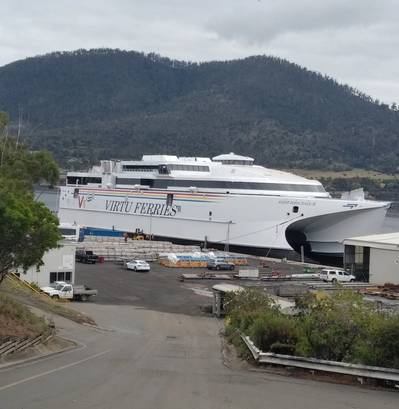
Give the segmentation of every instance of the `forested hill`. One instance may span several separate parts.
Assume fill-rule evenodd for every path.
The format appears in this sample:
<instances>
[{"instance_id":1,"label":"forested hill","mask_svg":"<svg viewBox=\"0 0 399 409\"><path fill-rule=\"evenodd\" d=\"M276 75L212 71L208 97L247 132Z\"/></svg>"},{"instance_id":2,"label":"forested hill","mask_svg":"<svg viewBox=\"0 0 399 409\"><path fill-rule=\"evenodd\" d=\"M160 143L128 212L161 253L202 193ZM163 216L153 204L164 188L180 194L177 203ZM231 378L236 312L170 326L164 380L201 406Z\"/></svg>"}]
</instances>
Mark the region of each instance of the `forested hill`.
<instances>
[{"instance_id":1,"label":"forested hill","mask_svg":"<svg viewBox=\"0 0 399 409\"><path fill-rule=\"evenodd\" d=\"M8 111L15 124L21 112L23 120L22 137L34 148L48 148L63 165L80 167L102 158L137 158L144 153L157 153L208 156L230 151L255 157L258 163L268 166L315 167L319 168L348 166L372 168L393 172L399 164L399 111L379 103L347 86L339 85L336 81L281 59L262 56L251 57L240 60L194 64L176 61L150 54L102 49L64 53L54 53L15 62L0 68L0 110Z\"/></svg>"}]
</instances>

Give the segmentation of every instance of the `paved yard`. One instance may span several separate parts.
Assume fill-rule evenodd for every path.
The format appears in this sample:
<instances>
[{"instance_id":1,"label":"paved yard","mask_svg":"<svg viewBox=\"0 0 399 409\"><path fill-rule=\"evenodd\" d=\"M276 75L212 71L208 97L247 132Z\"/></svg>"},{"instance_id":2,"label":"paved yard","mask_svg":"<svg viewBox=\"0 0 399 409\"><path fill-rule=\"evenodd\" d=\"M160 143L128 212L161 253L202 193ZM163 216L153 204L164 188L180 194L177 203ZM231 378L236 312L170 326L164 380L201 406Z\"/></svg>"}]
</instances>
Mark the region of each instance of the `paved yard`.
<instances>
[{"instance_id":1,"label":"paved yard","mask_svg":"<svg viewBox=\"0 0 399 409\"><path fill-rule=\"evenodd\" d=\"M184 282L179 281L180 275L185 272L193 272L193 270L168 268L161 266L156 262L151 263L151 271L147 273L130 271L123 266L108 262L100 264L91 265L76 263L76 283L85 284L98 290L99 294L93 301L101 304L124 305L132 305L158 311L190 314L191 315L201 314L200 306L212 304L210 287L217 282L207 280ZM205 269L194 269L199 272Z\"/></svg>"}]
</instances>

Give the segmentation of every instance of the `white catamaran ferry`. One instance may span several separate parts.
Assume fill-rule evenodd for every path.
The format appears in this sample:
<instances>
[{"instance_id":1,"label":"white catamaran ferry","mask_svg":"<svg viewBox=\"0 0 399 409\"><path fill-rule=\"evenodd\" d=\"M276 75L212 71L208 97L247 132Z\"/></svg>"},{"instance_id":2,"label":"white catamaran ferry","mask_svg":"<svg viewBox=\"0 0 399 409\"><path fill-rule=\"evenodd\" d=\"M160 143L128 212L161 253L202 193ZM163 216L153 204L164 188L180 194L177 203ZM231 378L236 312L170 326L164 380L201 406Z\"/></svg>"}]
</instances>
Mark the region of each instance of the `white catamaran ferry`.
<instances>
[{"instance_id":1,"label":"white catamaran ferry","mask_svg":"<svg viewBox=\"0 0 399 409\"><path fill-rule=\"evenodd\" d=\"M390 203L364 200L364 195L342 199L334 199L326 192L321 183L288 173L255 165L252 158L229 153L217 156L212 159L199 157L180 157L168 155L144 155L140 161L105 160L87 172L68 172L66 186L61 187L59 209L60 221L88 227L133 232L139 229L158 238L175 241L205 243L215 246L229 245L230 250L257 254L282 255L291 250L304 251L309 257L326 256L342 256L344 238L369 234L379 231Z\"/></svg>"}]
</instances>

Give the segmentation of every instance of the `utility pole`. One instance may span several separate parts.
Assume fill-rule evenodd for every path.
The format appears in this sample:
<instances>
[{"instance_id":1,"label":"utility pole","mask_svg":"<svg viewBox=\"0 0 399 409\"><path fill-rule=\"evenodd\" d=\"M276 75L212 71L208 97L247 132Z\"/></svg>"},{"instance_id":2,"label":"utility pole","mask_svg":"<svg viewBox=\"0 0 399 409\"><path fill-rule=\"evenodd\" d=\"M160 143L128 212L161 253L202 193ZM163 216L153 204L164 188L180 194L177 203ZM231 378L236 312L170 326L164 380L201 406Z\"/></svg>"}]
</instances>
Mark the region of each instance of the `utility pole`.
<instances>
[{"instance_id":1,"label":"utility pole","mask_svg":"<svg viewBox=\"0 0 399 409\"><path fill-rule=\"evenodd\" d=\"M150 232L149 239L151 242L152 238L152 216L153 214L151 210L150 215L150 230L149 228Z\"/></svg>"},{"instance_id":2,"label":"utility pole","mask_svg":"<svg viewBox=\"0 0 399 409\"><path fill-rule=\"evenodd\" d=\"M224 251L228 252L229 250L230 233L230 226L232 223L231 219L230 221L227 222L227 232L225 246Z\"/></svg>"}]
</instances>

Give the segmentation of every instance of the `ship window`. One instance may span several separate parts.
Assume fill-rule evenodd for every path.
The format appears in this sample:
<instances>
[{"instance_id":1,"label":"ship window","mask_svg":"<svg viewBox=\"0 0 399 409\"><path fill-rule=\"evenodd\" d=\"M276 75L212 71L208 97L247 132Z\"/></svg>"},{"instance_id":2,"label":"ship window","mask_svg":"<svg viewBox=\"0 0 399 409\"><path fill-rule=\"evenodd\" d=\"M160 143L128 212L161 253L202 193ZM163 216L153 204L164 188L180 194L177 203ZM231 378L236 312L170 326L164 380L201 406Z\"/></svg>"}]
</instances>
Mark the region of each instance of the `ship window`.
<instances>
[{"instance_id":1,"label":"ship window","mask_svg":"<svg viewBox=\"0 0 399 409\"><path fill-rule=\"evenodd\" d=\"M299 207L297 206L293 206L292 212L294 213L298 213L299 209Z\"/></svg>"},{"instance_id":2,"label":"ship window","mask_svg":"<svg viewBox=\"0 0 399 409\"><path fill-rule=\"evenodd\" d=\"M76 184L80 184L80 180L81 178L77 176L68 176L67 179L67 184L71 184L75 185Z\"/></svg>"},{"instance_id":3,"label":"ship window","mask_svg":"<svg viewBox=\"0 0 399 409\"><path fill-rule=\"evenodd\" d=\"M67 184L72 185L78 185L97 184L101 184L102 182L102 178L100 177L93 177L73 176L68 176L67 179Z\"/></svg>"},{"instance_id":4,"label":"ship window","mask_svg":"<svg viewBox=\"0 0 399 409\"><path fill-rule=\"evenodd\" d=\"M83 178L86 183L83 184L87 184L92 183L95 184L101 184L102 182L102 178L100 177L86 177L84 178Z\"/></svg>"},{"instance_id":5,"label":"ship window","mask_svg":"<svg viewBox=\"0 0 399 409\"><path fill-rule=\"evenodd\" d=\"M131 178L118 178L117 176L116 180L116 184L131 185L140 185L141 181L141 179Z\"/></svg>"},{"instance_id":6,"label":"ship window","mask_svg":"<svg viewBox=\"0 0 399 409\"><path fill-rule=\"evenodd\" d=\"M154 179L140 179L140 185L145 186L153 187L154 181Z\"/></svg>"},{"instance_id":7,"label":"ship window","mask_svg":"<svg viewBox=\"0 0 399 409\"><path fill-rule=\"evenodd\" d=\"M160 165L159 164L158 169L159 174L161 174L165 175L169 174L169 171L168 166L164 165Z\"/></svg>"},{"instance_id":8,"label":"ship window","mask_svg":"<svg viewBox=\"0 0 399 409\"><path fill-rule=\"evenodd\" d=\"M249 166L253 165L254 161L252 160L248 160L224 159L222 160L214 160L214 162L219 162L226 165L245 165Z\"/></svg>"},{"instance_id":9,"label":"ship window","mask_svg":"<svg viewBox=\"0 0 399 409\"><path fill-rule=\"evenodd\" d=\"M174 164L169 164L167 166L169 170L187 171L202 172L209 172L209 166L194 165Z\"/></svg>"},{"instance_id":10,"label":"ship window","mask_svg":"<svg viewBox=\"0 0 399 409\"><path fill-rule=\"evenodd\" d=\"M76 229L70 228L65 228L59 227L59 233L62 235L76 235Z\"/></svg>"},{"instance_id":11,"label":"ship window","mask_svg":"<svg viewBox=\"0 0 399 409\"><path fill-rule=\"evenodd\" d=\"M148 172L159 169L157 165L123 165L122 168L123 171L127 171L144 172Z\"/></svg>"}]
</instances>

